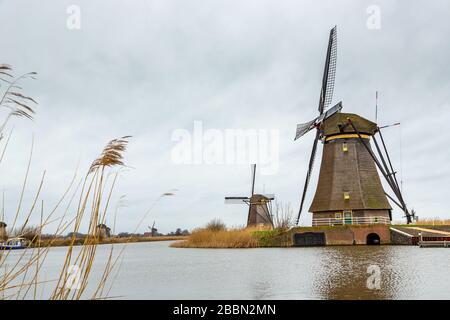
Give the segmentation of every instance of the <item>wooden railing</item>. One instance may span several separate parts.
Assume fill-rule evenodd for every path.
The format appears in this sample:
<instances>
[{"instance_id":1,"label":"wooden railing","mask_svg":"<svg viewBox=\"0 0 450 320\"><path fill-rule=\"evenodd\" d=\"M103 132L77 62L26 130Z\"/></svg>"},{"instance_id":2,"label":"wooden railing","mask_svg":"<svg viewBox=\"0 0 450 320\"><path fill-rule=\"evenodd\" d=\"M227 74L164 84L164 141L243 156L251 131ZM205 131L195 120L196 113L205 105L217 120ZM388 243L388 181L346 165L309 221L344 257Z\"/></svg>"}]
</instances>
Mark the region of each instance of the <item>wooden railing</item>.
<instances>
[{"instance_id":1,"label":"wooden railing","mask_svg":"<svg viewBox=\"0 0 450 320\"><path fill-rule=\"evenodd\" d=\"M345 225L368 225L379 224L388 225L391 223L389 218L385 217L377 216L372 217L366 217L332 218L313 218L312 222L312 226L324 226Z\"/></svg>"}]
</instances>

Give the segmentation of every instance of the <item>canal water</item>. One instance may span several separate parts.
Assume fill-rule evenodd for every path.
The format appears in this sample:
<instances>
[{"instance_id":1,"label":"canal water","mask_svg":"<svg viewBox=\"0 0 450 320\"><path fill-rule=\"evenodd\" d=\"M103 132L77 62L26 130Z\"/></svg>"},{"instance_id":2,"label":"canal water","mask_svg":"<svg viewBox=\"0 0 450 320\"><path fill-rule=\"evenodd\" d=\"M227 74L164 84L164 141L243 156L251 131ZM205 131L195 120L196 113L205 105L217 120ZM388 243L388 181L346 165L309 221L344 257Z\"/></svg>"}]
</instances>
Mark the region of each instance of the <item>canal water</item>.
<instances>
[{"instance_id":1,"label":"canal water","mask_svg":"<svg viewBox=\"0 0 450 320\"><path fill-rule=\"evenodd\" d=\"M110 277L113 282L107 297L122 299L450 299L450 250L446 248L423 248L408 246L357 246L298 248L218 249L185 249L169 247L170 242L147 242L127 245L117 267ZM63 247L51 249L41 270L40 281L52 281L57 277L67 249ZM111 249L111 245L102 245L97 248L97 256L91 276L91 284L95 284L100 278ZM46 298L50 292L53 284L49 282L39 287L38 298ZM18 250L8 257L8 266L12 264L20 254ZM114 245L114 252L118 253L123 245Z\"/></svg>"}]
</instances>

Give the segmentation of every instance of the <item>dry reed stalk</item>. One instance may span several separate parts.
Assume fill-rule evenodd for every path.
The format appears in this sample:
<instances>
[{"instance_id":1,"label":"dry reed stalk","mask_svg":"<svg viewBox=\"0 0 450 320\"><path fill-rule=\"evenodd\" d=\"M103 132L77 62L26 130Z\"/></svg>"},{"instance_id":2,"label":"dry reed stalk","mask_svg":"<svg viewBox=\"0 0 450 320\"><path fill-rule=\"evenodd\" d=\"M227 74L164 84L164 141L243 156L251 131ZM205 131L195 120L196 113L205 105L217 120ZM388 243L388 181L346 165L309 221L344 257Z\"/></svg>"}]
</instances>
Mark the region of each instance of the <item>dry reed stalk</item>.
<instances>
[{"instance_id":1,"label":"dry reed stalk","mask_svg":"<svg viewBox=\"0 0 450 320\"><path fill-rule=\"evenodd\" d=\"M35 248L24 250L14 261L10 267L5 264L11 250L0 250L0 267L6 271L0 275L0 295L5 298L25 299L29 292L33 289L33 298L37 298L37 286L48 281L39 281L39 273L51 246L63 232L73 225L74 230L78 231L87 207L87 203L92 193L93 199L89 217L89 235L83 245L80 253L75 259L82 267L82 289L69 295L70 291L57 286L67 280L65 273L72 258L74 239L70 243L63 268L59 278L51 281L58 283L51 298L74 298L79 299L87 286L88 278L94 259L98 242L98 236L96 232L96 224L100 221L105 221L108 207L115 181L112 185L106 200L106 205L101 213L100 209L103 202L104 187L106 189L105 168L124 164L122 154L125 150L128 137L118 139L112 140L104 149L101 156L94 161L84 179L84 183L80 182L73 193L62 216L54 220L53 216L71 190L76 179L76 174L68 187L50 213L45 217L42 205L39 230L31 241L40 244ZM9 112L0 127L0 141L2 140L4 128L12 117L24 117L32 120L35 112L31 104L38 104L34 99L23 94L18 82L26 78L34 78L35 72L28 73L14 79L9 65L0 64L0 82L6 83L7 87L3 94L0 94L0 108L8 108ZM12 227L13 231L20 217L32 159L32 147ZM45 171L31 206L24 218L24 222L17 232L17 236L22 236L27 230L30 218L33 213L42 190ZM41 236L43 227L59 220L52 239L43 246ZM75 217L69 222L65 221L66 216L78 190L82 184L82 190ZM106 270L98 287L103 288L110 270L112 250ZM11 129L1 154L0 163L4 156L12 134ZM31 281L26 280L29 274L33 274ZM18 290L12 294L6 293L14 289ZM91 181L87 180L92 177Z\"/></svg>"},{"instance_id":2,"label":"dry reed stalk","mask_svg":"<svg viewBox=\"0 0 450 320\"><path fill-rule=\"evenodd\" d=\"M107 265L104 274L109 274L115 267L119 261L123 256L124 251L129 243L133 242L133 237L131 236L124 241L126 242L120 242L124 244L118 254L116 258L113 262L110 257L108 260ZM161 199L165 197L174 195L173 190L163 193L152 203L147 211L146 211L133 232L135 234L148 216L152 210ZM104 288L107 280L103 280L103 275L102 280L98 288L92 297L92 299L99 299L103 293ZM109 288L107 291L107 295L108 297L114 281L117 277L118 273L116 275L111 283ZM112 246L111 251L112 253ZM110 256L111 258L111 253Z\"/></svg>"},{"instance_id":3,"label":"dry reed stalk","mask_svg":"<svg viewBox=\"0 0 450 320\"><path fill-rule=\"evenodd\" d=\"M80 299L87 288L90 273L94 260L97 246L99 242L99 234L96 226L105 221L106 214L117 177L116 174L107 193L104 208L102 208L105 190L107 183L107 176L105 179L105 168L117 166L123 166L123 152L125 151L129 136L118 139L111 140L104 149L100 157L95 160L90 167L86 175L78 205L78 211L76 217L74 229L74 234L78 232L82 219L85 214L89 199L91 199L91 206L89 216L89 220L88 233L80 250L77 256L73 256L73 246L75 238L72 239L72 244L68 250L63 267L60 274L57 285L52 294L52 299ZM67 285L68 277L68 270L71 265L76 265L79 269L80 280L79 289L73 290ZM110 268L112 253L111 251L105 270L94 294L94 296L103 288L111 269Z\"/></svg>"},{"instance_id":4,"label":"dry reed stalk","mask_svg":"<svg viewBox=\"0 0 450 320\"><path fill-rule=\"evenodd\" d=\"M110 167L123 166L123 154L126 148L129 136L111 140L103 150L102 154L92 163L86 175L77 185L61 217L56 219L52 217L71 191L76 178L76 173L70 184L49 214L45 218L43 203L41 208L40 223L31 241L38 244L37 247L24 250L9 268L5 263L11 251L7 250L0 250L0 268L4 267L5 271L0 277L0 295L5 298L25 299L31 291L34 299L36 299L38 285L52 282L56 283L50 299L80 299L87 288L100 236L96 227L100 223L104 223L117 177L117 172L111 184L109 184L105 169ZM23 94L18 82L26 78L34 78L35 72L27 73L17 78L13 77L11 73L12 68L5 64L0 64L0 82L6 83L7 87L0 99L0 108L8 109L9 113L0 125L0 142L2 138L4 129L12 117L20 117L33 119L35 112L32 105L38 104L34 99ZM75 236L70 241L63 265L58 279L47 281L40 281L39 276L43 264L52 246L67 229L71 226L74 234L80 230L81 224L86 215L89 223L88 235L85 239L78 254L74 254ZM97 299L102 297L108 277L122 255L125 247L132 238L130 237L125 244L116 259L113 259L113 246L111 248L105 268L92 298ZM45 174L44 172L30 209L25 216L24 222L16 234L21 237L29 228L28 224L33 213L42 190ZM12 227L13 231L17 222L21 219L22 206L32 159L32 147ZM68 268L75 263L81 270L80 289L74 290L67 286L68 276ZM44 227L59 220L58 224L52 238L43 245L41 235ZM75 215L69 222L65 220L72 203L81 186L81 190ZM11 130L1 153L0 164L4 156L12 134ZM172 193L165 193L158 198L138 225L137 229L155 204L163 197ZM27 280L29 274L33 274L31 281ZM14 289L18 290L12 294L6 293Z\"/></svg>"},{"instance_id":5,"label":"dry reed stalk","mask_svg":"<svg viewBox=\"0 0 450 320\"><path fill-rule=\"evenodd\" d=\"M18 84L22 79L29 78L34 78L35 72L25 74L15 79L11 73L12 69L8 64L0 64L0 81L8 84L6 89L1 96L0 101L0 108L8 109L9 112L0 128L0 140L2 140L4 127L13 116L24 117L32 119L35 112L32 107L30 107L29 103L37 104L34 99L21 93L22 88ZM32 263L34 255L31 256L31 261L25 262L24 266L17 269L17 267L22 261L25 255L25 251L19 258L9 272L5 263L11 251L0 250L0 268L4 267L5 271L0 278L0 291L3 297L6 290L11 287L11 283L20 276L23 276L22 281L23 286L28 269ZM16 213L14 219L13 230L20 213L31 161L32 150L30 156L24 181ZM1 155L0 162L2 161L4 156L12 134L12 129L9 134ZM34 210L34 202L32 207L23 226L22 230L26 227L29 217ZM42 179L35 202L36 201L39 196L43 181ZM5 80L6 75L11 80ZM20 289L17 293L17 298L20 294Z\"/></svg>"}]
</instances>

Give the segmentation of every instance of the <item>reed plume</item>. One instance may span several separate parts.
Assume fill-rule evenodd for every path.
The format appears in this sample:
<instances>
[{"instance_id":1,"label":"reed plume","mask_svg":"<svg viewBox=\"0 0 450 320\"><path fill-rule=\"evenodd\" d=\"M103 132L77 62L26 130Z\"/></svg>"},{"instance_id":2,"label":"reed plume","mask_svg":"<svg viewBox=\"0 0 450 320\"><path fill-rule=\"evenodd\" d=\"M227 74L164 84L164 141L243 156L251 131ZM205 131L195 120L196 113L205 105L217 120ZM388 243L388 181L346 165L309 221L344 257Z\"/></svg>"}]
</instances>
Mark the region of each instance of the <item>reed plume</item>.
<instances>
[{"instance_id":1,"label":"reed plume","mask_svg":"<svg viewBox=\"0 0 450 320\"><path fill-rule=\"evenodd\" d=\"M124 136L124 137L117 139L112 140L106 145L101 154L98 158L94 160L89 169L89 174L101 168L116 166L124 166L123 159L123 154L125 151L128 143L128 139L132 136Z\"/></svg>"},{"instance_id":2,"label":"reed plume","mask_svg":"<svg viewBox=\"0 0 450 320\"><path fill-rule=\"evenodd\" d=\"M37 74L36 72L29 72L15 78L12 73L12 67L7 64L0 64L0 84L6 85L6 89L1 96L0 101L0 109L5 109L9 110L0 127L0 135L9 121L13 117L23 117L32 120L35 114L34 108L37 104L36 100L31 97L24 94L23 89L19 84L23 79L34 79Z\"/></svg>"}]
</instances>

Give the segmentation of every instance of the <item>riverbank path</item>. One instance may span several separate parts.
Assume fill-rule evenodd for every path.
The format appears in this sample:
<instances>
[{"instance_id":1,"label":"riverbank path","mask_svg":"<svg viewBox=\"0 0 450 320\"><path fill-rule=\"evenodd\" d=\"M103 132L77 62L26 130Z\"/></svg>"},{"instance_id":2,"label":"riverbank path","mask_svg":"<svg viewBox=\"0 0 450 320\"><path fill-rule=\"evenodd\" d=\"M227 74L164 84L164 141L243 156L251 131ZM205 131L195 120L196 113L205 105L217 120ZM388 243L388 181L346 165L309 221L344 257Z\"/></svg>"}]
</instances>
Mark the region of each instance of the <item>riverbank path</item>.
<instances>
[{"instance_id":1,"label":"riverbank path","mask_svg":"<svg viewBox=\"0 0 450 320\"><path fill-rule=\"evenodd\" d=\"M430 229L421 227L410 227L408 228L422 231L429 233L433 233L448 236L450 236L450 232L443 231L434 229Z\"/></svg>"}]
</instances>

